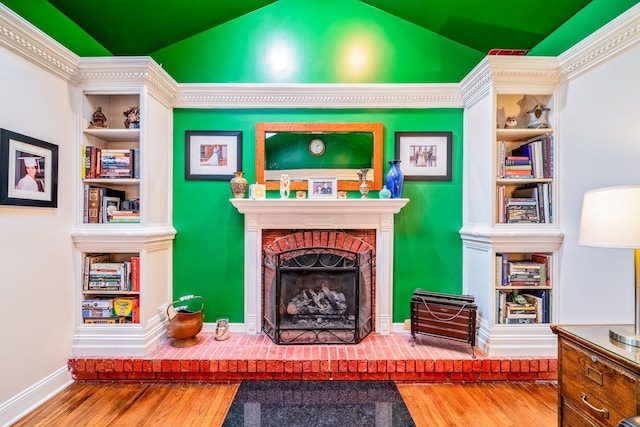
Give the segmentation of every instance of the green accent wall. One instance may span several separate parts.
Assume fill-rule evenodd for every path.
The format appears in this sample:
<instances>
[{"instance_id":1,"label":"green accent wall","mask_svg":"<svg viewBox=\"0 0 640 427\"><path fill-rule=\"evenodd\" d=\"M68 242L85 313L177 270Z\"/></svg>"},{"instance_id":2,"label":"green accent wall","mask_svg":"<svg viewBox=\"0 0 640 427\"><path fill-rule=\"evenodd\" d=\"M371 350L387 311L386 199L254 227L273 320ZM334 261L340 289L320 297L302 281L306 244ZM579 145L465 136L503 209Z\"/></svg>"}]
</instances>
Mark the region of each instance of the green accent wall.
<instances>
[{"instance_id":1,"label":"green accent wall","mask_svg":"<svg viewBox=\"0 0 640 427\"><path fill-rule=\"evenodd\" d=\"M302 122L380 122L384 124L384 143L385 175L389 168L388 161L395 157L395 131L453 131L453 180L448 182L422 181L406 181L403 197L410 198L410 203L395 217L394 322L400 322L409 317L409 301L415 288L461 294L462 249L458 233L462 222L462 109L396 110L214 110L176 109L174 113L174 217L173 222L177 232L174 248L174 297L196 293L206 300L205 321L214 322L217 317L229 317L232 322L242 322L244 317L243 306L244 284L243 260L244 256L244 217L230 204L231 195L229 181L207 181L185 180L185 149L184 136L186 130L239 130L243 132L242 169L250 183L255 181L255 123L291 121ZM276 192L269 192L269 197L280 197ZM358 197L357 192L351 192L350 197ZM371 197L377 197L377 192L372 192Z\"/></svg>"}]
</instances>

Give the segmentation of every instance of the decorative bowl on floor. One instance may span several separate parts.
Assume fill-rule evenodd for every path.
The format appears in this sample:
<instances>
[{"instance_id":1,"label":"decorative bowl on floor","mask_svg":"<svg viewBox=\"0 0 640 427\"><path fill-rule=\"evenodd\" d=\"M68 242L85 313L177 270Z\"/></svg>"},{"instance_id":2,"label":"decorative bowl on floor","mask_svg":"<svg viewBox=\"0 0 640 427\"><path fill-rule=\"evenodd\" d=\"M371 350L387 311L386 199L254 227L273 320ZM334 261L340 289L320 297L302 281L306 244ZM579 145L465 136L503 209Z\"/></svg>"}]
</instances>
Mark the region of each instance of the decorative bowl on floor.
<instances>
[{"instance_id":1,"label":"decorative bowl on floor","mask_svg":"<svg viewBox=\"0 0 640 427\"><path fill-rule=\"evenodd\" d=\"M198 342L197 335L202 329L203 325L203 319L204 299L200 296L186 295L171 303L167 308L167 315L169 319L168 330L168 335L173 338L172 345L175 347L189 347L194 345ZM198 305L197 309L192 308L193 305Z\"/></svg>"}]
</instances>

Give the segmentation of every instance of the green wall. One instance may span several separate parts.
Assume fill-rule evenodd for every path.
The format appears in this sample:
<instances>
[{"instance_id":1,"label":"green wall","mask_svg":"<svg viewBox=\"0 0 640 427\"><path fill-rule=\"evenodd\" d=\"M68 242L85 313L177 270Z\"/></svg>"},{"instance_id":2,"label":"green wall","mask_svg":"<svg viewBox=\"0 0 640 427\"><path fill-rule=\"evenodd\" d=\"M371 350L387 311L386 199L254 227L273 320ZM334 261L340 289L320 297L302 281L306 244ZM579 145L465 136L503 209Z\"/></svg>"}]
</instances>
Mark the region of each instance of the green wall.
<instances>
[{"instance_id":1,"label":"green wall","mask_svg":"<svg viewBox=\"0 0 640 427\"><path fill-rule=\"evenodd\" d=\"M462 246L458 234L461 224L462 109L400 110L203 110L179 109L174 111L174 225L177 230L174 253L174 296L193 294L201 295L206 299L205 321L212 322L218 317L227 316L234 322L243 322L243 297L244 217L228 202L231 195L229 181L186 181L184 168L185 160L184 133L188 130L243 130L243 151L242 168L249 182L255 181L255 122L274 121L380 122L384 124L384 143L385 175L388 170L388 160L393 159L395 150L394 133L398 131L453 131L453 180L448 182L406 181L403 196L411 200L396 217L395 239L394 294L394 322L400 322L409 316L409 301L414 289L418 287L435 291L461 293ZM276 192L270 192L269 197L280 197ZM358 197L358 193L352 192L351 197Z\"/></svg>"}]
</instances>

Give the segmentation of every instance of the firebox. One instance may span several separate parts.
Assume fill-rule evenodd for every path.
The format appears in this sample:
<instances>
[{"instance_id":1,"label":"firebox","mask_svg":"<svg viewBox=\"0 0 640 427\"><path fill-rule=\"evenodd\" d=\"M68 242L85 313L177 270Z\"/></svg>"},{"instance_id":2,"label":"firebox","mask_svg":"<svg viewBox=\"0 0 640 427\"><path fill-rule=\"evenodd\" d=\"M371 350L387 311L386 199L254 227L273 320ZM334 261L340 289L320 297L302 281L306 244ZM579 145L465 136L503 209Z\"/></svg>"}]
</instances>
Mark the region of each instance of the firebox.
<instances>
[{"instance_id":1,"label":"firebox","mask_svg":"<svg viewBox=\"0 0 640 427\"><path fill-rule=\"evenodd\" d=\"M372 306L372 283L373 279L372 250L368 249L356 252L344 249L321 247L304 247L278 252L265 248L263 267L263 331L277 344L354 344L359 342L373 330Z\"/></svg>"}]
</instances>

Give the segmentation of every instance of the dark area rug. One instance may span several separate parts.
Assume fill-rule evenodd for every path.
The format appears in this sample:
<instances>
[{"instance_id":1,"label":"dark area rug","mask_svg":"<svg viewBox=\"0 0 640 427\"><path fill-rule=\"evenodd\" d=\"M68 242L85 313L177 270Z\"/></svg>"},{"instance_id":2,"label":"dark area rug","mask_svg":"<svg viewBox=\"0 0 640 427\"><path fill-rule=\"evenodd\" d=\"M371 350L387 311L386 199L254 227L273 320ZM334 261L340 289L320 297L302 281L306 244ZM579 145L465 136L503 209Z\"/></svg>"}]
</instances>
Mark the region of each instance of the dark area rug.
<instances>
[{"instance_id":1,"label":"dark area rug","mask_svg":"<svg viewBox=\"0 0 640 427\"><path fill-rule=\"evenodd\" d=\"M249 426L264 427L385 426L411 427L415 425L393 381L341 381L243 381L240 386L222 427L245 427Z\"/></svg>"}]
</instances>

